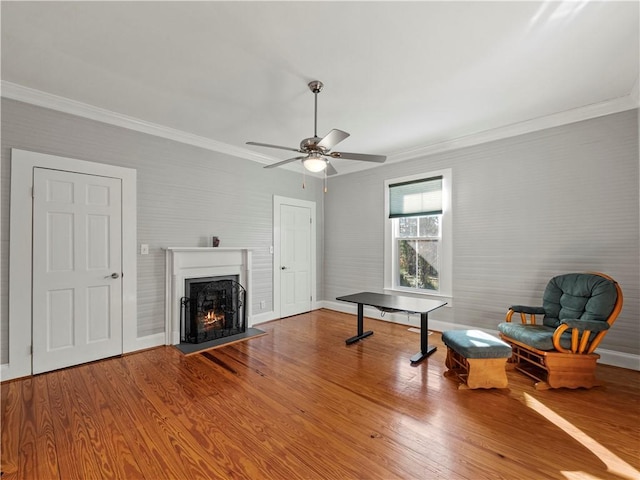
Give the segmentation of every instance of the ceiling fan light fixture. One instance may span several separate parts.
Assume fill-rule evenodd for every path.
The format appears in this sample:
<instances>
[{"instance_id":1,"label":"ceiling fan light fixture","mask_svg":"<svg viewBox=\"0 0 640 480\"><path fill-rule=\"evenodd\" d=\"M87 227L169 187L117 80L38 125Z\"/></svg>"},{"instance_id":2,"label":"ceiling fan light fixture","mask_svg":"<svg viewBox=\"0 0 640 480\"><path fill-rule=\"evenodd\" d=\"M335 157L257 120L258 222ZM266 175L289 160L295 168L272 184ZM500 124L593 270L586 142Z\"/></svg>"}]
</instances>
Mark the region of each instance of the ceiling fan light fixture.
<instances>
[{"instance_id":1,"label":"ceiling fan light fixture","mask_svg":"<svg viewBox=\"0 0 640 480\"><path fill-rule=\"evenodd\" d=\"M309 171L315 173L323 171L326 168L327 164L326 160L323 159L322 156L316 153L312 153L302 162L305 168Z\"/></svg>"}]
</instances>

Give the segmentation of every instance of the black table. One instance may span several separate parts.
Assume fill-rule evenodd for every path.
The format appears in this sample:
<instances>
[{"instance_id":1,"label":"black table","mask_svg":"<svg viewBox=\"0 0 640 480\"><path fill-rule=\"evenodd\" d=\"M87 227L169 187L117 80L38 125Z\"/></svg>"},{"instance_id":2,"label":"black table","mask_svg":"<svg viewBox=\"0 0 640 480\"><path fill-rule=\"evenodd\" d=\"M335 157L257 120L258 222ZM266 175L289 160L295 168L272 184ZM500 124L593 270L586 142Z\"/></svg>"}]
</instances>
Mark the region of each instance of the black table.
<instances>
[{"instance_id":1,"label":"black table","mask_svg":"<svg viewBox=\"0 0 640 480\"><path fill-rule=\"evenodd\" d=\"M421 351L410 358L412 363L417 363L436 351L436 346L428 344L428 313L445 305L448 302L397 295L380 294L369 292L362 292L335 298L338 300L357 304L357 335L346 340L346 344L349 345L367 337L373 334L373 331L363 331L363 309L364 305L369 305L377 308L383 311L401 311L411 313L419 313L421 317Z\"/></svg>"}]
</instances>

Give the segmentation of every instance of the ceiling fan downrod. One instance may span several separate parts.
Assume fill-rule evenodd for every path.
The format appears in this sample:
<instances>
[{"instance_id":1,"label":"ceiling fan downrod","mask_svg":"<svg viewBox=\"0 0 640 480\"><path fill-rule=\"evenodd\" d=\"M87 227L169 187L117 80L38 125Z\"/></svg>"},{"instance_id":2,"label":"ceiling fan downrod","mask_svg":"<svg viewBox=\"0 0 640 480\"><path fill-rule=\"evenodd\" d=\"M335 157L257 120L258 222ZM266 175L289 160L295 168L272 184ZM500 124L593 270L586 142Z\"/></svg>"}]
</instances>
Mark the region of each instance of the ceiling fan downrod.
<instances>
[{"instance_id":1,"label":"ceiling fan downrod","mask_svg":"<svg viewBox=\"0 0 640 480\"><path fill-rule=\"evenodd\" d=\"M321 81L316 80L308 83L308 86L314 94L314 137L318 138L317 137L317 101L318 93L321 92L324 85Z\"/></svg>"}]
</instances>

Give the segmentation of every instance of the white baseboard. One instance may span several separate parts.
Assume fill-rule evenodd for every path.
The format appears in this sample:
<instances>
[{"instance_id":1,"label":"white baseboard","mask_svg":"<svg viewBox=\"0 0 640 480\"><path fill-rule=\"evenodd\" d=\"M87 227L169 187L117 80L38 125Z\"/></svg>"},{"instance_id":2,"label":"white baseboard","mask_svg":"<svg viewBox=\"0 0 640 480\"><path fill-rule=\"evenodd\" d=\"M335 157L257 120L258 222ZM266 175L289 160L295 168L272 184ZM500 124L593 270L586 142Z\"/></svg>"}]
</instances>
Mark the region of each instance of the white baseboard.
<instances>
[{"instance_id":1,"label":"white baseboard","mask_svg":"<svg viewBox=\"0 0 640 480\"><path fill-rule=\"evenodd\" d=\"M384 313L374 307L364 306L364 315L367 317L413 327L420 327L420 316L416 314L396 313L386 312ZM357 308L356 304L350 304L342 302L323 301L321 307L345 313L357 314ZM429 317L429 328L436 331L442 331L442 329L463 329L478 328L471 326L459 325L452 328L448 323L440 321L431 314Z\"/></svg>"},{"instance_id":2,"label":"white baseboard","mask_svg":"<svg viewBox=\"0 0 640 480\"><path fill-rule=\"evenodd\" d=\"M640 371L640 356L611 350L597 348L594 352L600 355L598 362L607 365L633 370Z\"/></svg>"},{"instance_id":3,"label":"white baseboard","mask_svg":"<svg viewBox=\"0 0 640 480\"><path fill-rule=\"evenodd\" d=\"M255 314L251 316L248 323L249 327L252 327L259 324L264 323L271 321L280 319L280 315L273 310L271 311L265 312L255 315ZM319 308L323 308L324 301L313 301L311 304L311 311L321 309Z\"/></svg>"},{"instance_id":4,"label":"white baseboard","mask_svg":"<svg viewBox=\"0 0 640 480\"><path fill-rule=\"evenodd\" d=\"M164 345L166 337L164 332L160 333L154 334L142 337L136 337L134 344L130 346L130 348L122 352L126 354L155 347Z\"/></svg>"},{"instance_id":5,"label":"white baseboard","mask_svg":"<svg viewBox=\"0 0 640 480\"><path fill-rule=\"evenodd\" d=\"M595 349L600 356L598 363L633 370L640 371L640 355L631 354L604 349ZM420 319L418 315L412 315L407 318L407 314L403 313L385 313L383 317L380 311L373 307L364 307L364 315L368 317L414 327L420 327ZM430 316L429 321L429 329L440 332L448 330L478 329L497 336L499 331L479 327L474 325L454 324L448 322L440 321ZM348 304L341 302L323 301L321 307L345 313L357 314L357 306L354 304Z\"/></svg>"},{"instance_id":6,"label":"white baseboard","mask_svg":"<svg viewBox=\"0 0 640 480\"><path fill-rule=\"evenodd\" d=\"M597 349L596 353L600 355L599 363L632 370L640 371L640 356L606 349ZM414 327L420 327L420 318L416 315L408 315L401 313L385 313L383 317L380 311L372 307L364 307L364 314L368 317ZM429 329L440 332L448 330L478 329L494 335L498 334L497 330L492 330L470 325L454 324L447 322L440 321L434 318L429 318ZM160 333L137 338L135 344L135 348L123 353L128 353L165 345L165 333ZM317 308L325 308L343 313L358 314L356 305L327 301L322 301L317 304ZM1 364L0 369L0 377L2 381L10 380L30 375L30 372L12 370L9 364ZM276 314L272 311L252 316L249 322L251 326L277 319Z\"/></svg>"},{"instance_id":7,"label":"white baseboard","mask_svg":"<svg viewBox=\"0 0 640 480\"><path fill-rule=\"evenodd\" d=\"M165 333L160 333L142 337L135 338L135 342L129 344L128 350L123 350L123 354L127 354L164 345L165 343ZM32 375L30 362L29 365L29 369L21 368L12 368L10 363L0 365L0 380L3 381L18 379L19 378L31 376Z\"/></svg>"},{"instance_id":8,"label":"white baseboard","mask_svg":"<svg viewBox=\"0 0 640 480\"><path fill-rule=\"evenodd\" d=\"M30 376L32 371L26 371L24 367L20 368L11 368L11 365L9 363L0 365L0 381L14 380L15 379ZM29 368L30 370L30 363Z\"/></svg>"},{"instance_id":9,"label":"white baseboard","mask_svg":"<svg viewBox=\"0 0 640 480\"><path fill-rule=\"evenodd\" d=\"M274 320L279 318L273 310L269 312L265 312L257 315L252 316L249 322L250 327L263 323Z\"/></svg>"}]
</instances>

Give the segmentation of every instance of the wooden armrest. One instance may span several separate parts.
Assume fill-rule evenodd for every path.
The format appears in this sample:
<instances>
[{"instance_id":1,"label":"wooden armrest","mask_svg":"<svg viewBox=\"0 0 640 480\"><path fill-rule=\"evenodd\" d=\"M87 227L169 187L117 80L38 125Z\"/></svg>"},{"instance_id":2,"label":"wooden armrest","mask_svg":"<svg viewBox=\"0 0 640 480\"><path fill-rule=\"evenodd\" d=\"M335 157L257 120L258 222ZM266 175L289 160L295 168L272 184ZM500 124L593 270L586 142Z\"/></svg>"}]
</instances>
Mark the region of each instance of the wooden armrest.
<instances>
[{"instance_id":1,"label":"wooden armrest","mask_svg":"<svg viewBox=\"0 0 640 480\"><path fill-rule=\"evenodd\" d=\"M556 329L553 335L553 344L555 349L563 353L586 354L592 353L606 333L609 327L608 322L573 319L566 319L561 321L561 325ZM571 328L571 349L569 350L562 347L560 341L562 334ZM597 335L590 342L591 333L597 333Z\"/></svg>"},{"instance_id":2,"label":"wooden armrest","mask_svg":"<svg viewBox=\"0 0 640 480\"><path fill-rule=\"evenodd\" d=\"M513 311L518 313L535 314L540 314L544 315L546 310L542 307L526 306L518 305L514 305L509 308Z\"/></svg>"},{"instance_id":3,"label":"wooden armrest","mask_svg":"<svg viewBox=\"0 0 640 480\"><path fill-rule=\"evenodd\" d=\"M518 305L514 305L509 308L506 317L506 322L511 322L512 317L514 313L519 313L522 324L527 324L536 325L536 314L544 315L545 311L543 307L534 307ZM527 318L527 314L530 316Z\"/></svg>"}]
</instances>

